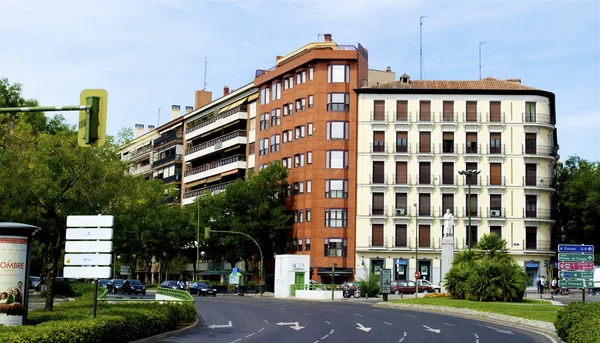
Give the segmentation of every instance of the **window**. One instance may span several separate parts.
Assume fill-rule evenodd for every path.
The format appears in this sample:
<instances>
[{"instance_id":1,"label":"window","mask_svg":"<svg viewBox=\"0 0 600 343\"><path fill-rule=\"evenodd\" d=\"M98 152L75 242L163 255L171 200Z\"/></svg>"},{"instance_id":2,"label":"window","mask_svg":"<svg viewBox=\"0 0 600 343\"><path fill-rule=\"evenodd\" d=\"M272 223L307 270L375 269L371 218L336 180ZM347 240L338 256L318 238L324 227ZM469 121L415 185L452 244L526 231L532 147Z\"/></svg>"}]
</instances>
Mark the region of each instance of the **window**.
<instances>
[{"instance_id":1,"label":"window","mask_svg":"<svg viewBox=\"0 0 600 343\"><path fill-rule=\"evenodd\" d=\"M295 155L294 156L294 166L296 167L300 167L304 166L304 154L297 154Z\"/></svg>"},{"instance_id":2,"label":"window","mask_svg":"<svg viewBox=\"0 0 600 343\"><path fill-rule=\"evenodd\" d=\"M290 157L284 157L282 160L282 164L289 169L292 169L292 158Z\"/></svg>"},{"instance_id":3,"label":"window","mask_svg":"<svg viewBox=\"0 0 600 343\"><path fill-rule=\"evenodd\" d=\"M269 144L269 139L267 138L263 139L262 138L259 142L259 156L262 156L268 154Z\"/></svg>"},{"instance_id":4,"label":"window","mask_svg":"<svg viewBox=\"0 0 600 343\"><path fill-rule=\"evenodd\" d=\"M314 104L314 97L313 95L309 95L308 98L308 106L309 108L313 108Z\"/></svg>"},{"instance_id":5,"label":"window","mask_svg":"<svg viewBox=\"0 0 600 343\"><path fill-rule=\"evenodd\" d=\"M260 164L258 170L260 171L268 166L268 164Z\"/></svg>"},{"instance_id":6,"label":"window","mask_svg":"<svg viewBox=\"0 0 600 343\"><path fill-rule=\"evenodd\" d=\"M287 157L283 157L285 158L282 158L282 165L287 168L288 166L287 161Z\"/></svg>"},{"instance_id":7,"label":"window","mask_svg":"<svg viewBox=\"0 0 600 343\"><path fill-rule=\"evenodd\" d=\"M314 67L309 67L308 72L308 76L309 80L313 80L314 78Z\"/></svg>"},{"instance_id":8,"label":"window","mask_svg":"<svg viewBox=\"0 0 600 343\"><path fill-rule=\"evenodd\" d=\"M329 65L328 68L328 82L332 83L333 82L342 82L349 83L350 81L350 66L348 65Z\"/></svg>"},{"instance_id":9,"label":"window","mask_svg":"<svg viewBox=\"0 0 600 343\"><path fill-rule=\"evenodd\" d=\"M396 184L408 184L407 169L407 162L396 162L396 171L395 180Z\"/></svg>"},{"instance_id":10,"label":"window","mask_svg":"<svg viewBox=\"0 0 600 343\"><path fill-rule=\"evenodd\" d=\"M293 222L296 223L301 223L304 221L303 218L303 214L304 214L303 210L294 210L293 212L292 210L293 216Z\"/></svg>"},{"instance_id":11,"label":"window","mask_svg":"<svg viewBox=\"0 0 600 343\"><path fill-rule=\"evenodd\" d=\"M340 151L330 150L326 152L326 168L331 169L344 169L348 167L348 151Z\"/></svg>"},{"instance_id":12,"label":"window","mask_svg":"<svg viewBox=\"0 0 600 343\"><path fill-rule=\"evenodd\" d=\"M526 217L529 218L536 218L537 216L537 196L535 195L526 195Z\"/></svg>"},{"instance_id":13,"label":"window","mask_svg":"<svg viewBox=\"0 0 600 343\"><path fill-rule=\"evenodd\" d=\"M455 153L454 148L454 133L452 132L444 132L442 133L443 137L443 145L442 149L443 153Z\"/></svg>"},{"instance_id":14,"label":"window","mask_svg":"<svg viewBox=\"0 0 600 343\"><path fill-rule=\"evenodd\" d=\"M385 212L384 201L384 193L372 193L372 206L371 215L384 215L386 211Z\"/></svg>"},{"instance_id":15,"label":"window","mask_svg":"<svg viewBox=\"0 0 600 343\"><path fill-rule=\"evenodd\" d=\"M474 175L474 174L469 177L465 176L465 184L476 185L478 185L478 175ZM467 163L466 164L466 170L477 170L478 165L477 164L476 162L469 162Z\"/></svg>"},{"instance_id":16,"label":"window","mask_svg":"<svg viewBox=\"0 0 600 343\"><path fill-rule=\"evenodd\" d=\"M348 93L327 93L327 111L349 111L350 97Z\"/></svg>"},{"instance_id":17,"label":"window","mask_svg":"<svg viewBox=\"0 0 600 343\"><path fill-rule=\"evenodd\" d=\"M479 217L478 212L479 214L478 207L478 195L476 194L471 194L470 197L470 207L469 204L469 194L465 195L465 204L467 204L465 211L465 216L469 216L469 212L471 217Z\"/></svg>"},{"instance_id":18,"label":"window","mask_svg":"<svg viewBox=\"0 0 600 343\"><path fill-rule=\"evenodd\" d=\"M431 205L430 201L431 197L431 194L427 193L419 193L419 205L418 203L419 209L419 215L422 216L431 216Z\"/></svg>"},{"instance_id":19,"label":"window","mask_svg":"<svg viewBox=\"0 0 600 343\"><path fill-rule=\"evenodd\" d=\"M528 154L536 154L537 152L537 134L535 133L526 133L525 140L525 153Z\"/></svg>"},{"instance_id":20,"label":"window","mask_svg":"<svg viewBox=\"0 0 600 343\"><path fill-rule=\"evenodd\" d=\"M408 102L404 100L398 100L396 104L396 121L408 121Z\"/></svg>"},{"instance_id":21,"label":"window","mask_svg":"<svg viewBox=\"0 0 600 343\"><path fill-rule=\"evenodd\" d=\"M396 152L404 152L404 153L408 152L408 143L407 139L408 135L408 132L396 132Z\"/></svg>"},{"instance_id":22,"label":"window","mask_svg":"<svg viewBox=\"0 0 600 343\"><path fill-rule=\"evenodd\" d=\"M276 152L280 150L280 135L278 134L271 136L271 144L270 151L272 152Z\"/></svg>"},{"instance_id":23,"label":"window","mask_svg":"<svg viewBox=\"0 0 600 343\"><path fill-rule=\"evenodd\" d=\"M311 180L307 180L306 183L306 193L312 193L312 182Z\"/></svg>"},{"instance_id":24,"label":"window","mask_svg":"<svg viewBox=\"0 0 600 343\"><path fill-rule=\"evenodd\" d=\"M347 239L337 238L324 238L324 257L345 257L347 254Z\"/></svg>"},{"instance_id":25,"label":"window","mask_svg":"<svg viewBox=\"0 0 600 343\"><path fill-rule=\"evenodd\" d=\"M293 185L293 194L295 195L304 194L304 183L302 182L294 182Z\"/></svg>"},{"instance_id":26,"label":"window","mask_svg":"<svg viewBox=\"0 0 600 343\"><path fill-rule=\"evenodd\" d=\"M385 131L373 131L373 133L372 152L385 152Z\"/></svg>"},{"instance_id":27,"label":"window","mask_svg":"<svg viewBox=\"0 0 600 343\"><path fill-rule=\"evenodd\" d=\"M296 73L296 84L306 83L307 73L305 70L303 71L299 71L301 72Z\"/></svg>"},{"instance_id":28,"label":"window","mask_svg":"<svg viewBox=\"0 0 600 343\"><path fill-rule=\"evenodd\" d=\"M477 122L478 120L477 105L477 101L467 101L466 104L466 122Z\"/></svg>"},{"instance_id":29,"label":"window","mask_svg":"<svg viewBox=\"0 0 600 343\"><path fill-rule=\"evenodd\" d=\"M502 227L500 226L490 226L490 234L495 234L502 238Z\"/></svg>"},{"instance_id":30,"label":"window","mask_svg":"<svg viewBox=\"0 0 600 343\"><path fill-rule=\"evenodd\" d=\"M261 89L260 94L260 99L261 105L268 104L270 103L270 90L268 87L264 87L266 88Z\"/></svg>"},{"instance_id":31,"label":"window","mask_svg":"<svg viewBox=\"0 0 600 343\"><path fill-rule=\"evenodd\" d=\"M284 130L283 132L282 130L282 142L284 143L288 142L288 130Z\"/></svg>"},{"instance_id":32,"label":"window","mask_svg":"<svg viewBox=\"0 0 600 343\"><path fill-rule=\"evenodd\" d=\"M467 132L466 135L466 153L476 153L478 152L477 133L475 132Z\"/></svg>"},{"instance_id":33,"label":"window","mask_svg":"<svg viewBox=\"0 0 600 343\"><path fill-rule=\"evenodd\" d=\"M381 161L373 161L372 164L372 177L371 182L374 184L384 184L385 182L385 162Z\"/></svg>"},{"instance_id":34,"label":"window","mask_svg":"<svg viewBox=\"0 0 600 343\"><path fill-rule=\"evenodd\" d=\"M455 179L454 170L454 163L452 162L443 162L442 165L442 184L447 185L454 185L454 177Z\"/></svg>"},{"instance_id":35,"label":"window","mask_svg":"<svg viewBox=\"0 0 600 343\"><path fill-rule=\"evenodd\" d=\"M502 172L501 174L502 167L501 163L490 163L490 185L503 185L502 178Z\"/></svg>"},{"instance_id":36,"label":"window","mask_svg":"<svg viewBox=\"0 0 600 343\"><path fill-rule=\"evenodd\" d=\"M407 225L405 224L396 224L395 227L395 233L394 246L397 247L408 247L407 240Z\"/></svg>"},{"instance_id":37,"label":"window","mask_svg":"<svg viewBox=\"0 0 600 343\"><path fill-rule=\"evenodd\" d=\"M301 79L302 83L306 83L307 75L307 71L303 70L305 71L301 71Z\"/></svg>"},{"instance_id":38,"label":"window","mask_svg":"<svg viewBox=\"0 0 600 343\"><path fill-rule=\"evenodd\" d=\"M490 197L490 217L501 217L503 216L502 209L502 195L500 194L491 194Z\"/></svg>"},{"instance_id":39,"label":"window","mask_svg":"<svg viewBox=\"0 0 600 343\"><path fill-rule=\"evenodd\" d=\"M490 133L490 154L498 154L502 153L501 144L501 133Z\"/></svg>"},{"instance_id":40,"label":"window","mask_svg":"<svg viewBox=\"0 0 600 343\"><path fill-rule=\"evenodd\" d=\"M311 209L306 209L306 222L310 222L311 220Z\"/></svg>"},{"instance_id":41,"label":"window","mask_svg":"<svg viewBox=\"0 0 600 343\"><path fill-rule=\"evenodd\" d=\"M408 194L406 193L396 193L395 196L395 211L394 215L397 216L404 216L408 214L407 199Z\"/></svg>"},{"instance_id":42,"label":"window","mask_svg":"<svg viewBox=\"0 0 600 343\"><path fill-rule=\"evenodd\" d=\"M312 164L312 151L308 151L310 152L307 152L307 164Z\"/></svg>"},{"instance_id":43,"label":"window","mask_svg":"<svg viewBox=\"0 0 600 343\"><path fill-rule=\"evenodd\" d=\"M525 121L528 122L536 122L536 103L534 102L526 102L525 105Z\"/></svg>"},{"instance_id":44,"label":"window","mask_svg":"<svg viewBox=\"0 0 600 343\"><path fill-rule=\"evenodd\" d=\"M265 130L269 128L269 113L264 113L260 115L260 131Z\"/></svg>"},{"instance_id":45,"label":"window","mask_svg":"<svg viewBox=\"0 0 600 343\"><path fill-rule=\"evenodd\" d=\"M297 239L297 250L298 252L302 252L303 242L303 240L301 239Z\"/></svg>"},{"instance_id":46,"label":"window","mask_svg":"<svg viewBox=\"0 0 600 343\"><path fill-rule=\"evenodd\" d=\"M289 80L288 78L284 78L284 90L287 90L289 87Z\"/></svg>"},{"instance_id":47,"label":"window","mask_svg":"<svg viewBox=\"0 0 600 343\"><path fill-rule=\"evenodd\" d=\"M454 194L442 194L442 215L444 215L449 208L450 211L455 217L458 216L454 208Z\"/></svg>"},{"instance_id":48,"label":"window","mask_svg":"<svg viewBox=\"0 0 600 343\"><path fill-rule=\"evenodd\" d=\"M297 139L304 138L305 136L305 126L296 126L295 129L295 138Z\"/></svg>"},{"instance_id":49,"label":"window","mask_svg":"<svg viewBox=\"0 0 600 343\"><path fill-rule=\"evenodd\" d=\"M429 185L433 183L430 181L432 181L430 173L431 173L431 162L419 162L419 184Z\"/></svg>"},{"instance_id":50,"label":"window","mask_svg":"<svg viewBox=\"0 0 600 343\"><path fill-rule=\"evenodd\" d=\"M382 121L386 120L385 111L385 101L383 100L374 100L374 102L373 115L372 120L377 121Z\"/></svg>"},{"instance_id":51,"label":"window","mask_svg":"<svg viewBox=\"0 0 600 343\"><path fill-rule=\"evenodd\" d=\"M271 115L271 127L280 125L281 109L277 108L277 109L272 110Z\"/></svg>"},{"instance_id":52,"label":"window","mask_svg":"<svg viewBox=\"0 0 600 343\"><path fill-rule=\"evenodd\" d=\"M525 185L528 186L536 186L537 184L537 164L533 163L529 163L525 164Z\"/></svg>"},{"instance_id":53,"label":"window","mask_svg":"<svg viewBox=\"0 0 600 343\"><path fill-rule=\"evenodd\" d=\"M420 101L419 106L419 121L423 121L427 122L431 121L431 102L429 101Z\"/></svg>"},{"instance_id":54,"label":"window","mask_svg":"<svg viewBox=\"0 0 600 343\"><path fill-rule=\"evenodd\" d=\"M348 180L326 180L325 185L326 183L325 198L348 198Z\"/></svg>"},{"instance_id":55,"label":"window","mask_svg":"<svg viewBox=\"0 0 600 343\"><path fill-rule=\"evenodd\" d=\"M465 241L467 246L474 247L477 245L477 235L478 227L475 225L471 225L470 230L470 243L469 240L469 230L468 223L465 227L467 232L466 231L466 237Z\"/></svg>"},{"instance_id":56,"label":"window","mask_svg":"<svg viewBox=\"0 0 600 343\"><path fill-rule=\"evenodd\" d=\"M283 105L283 115L285 116L292 115L293 113L293 105L292 103L288 103L288 104Z\"/></svg>"},{"instance_id":57,"label":"window","mask_svg":"<svg viewBox=\"0 0 600 343\"><path fill-rule=\"evenodd\" d=\"M250 131L255 130L256 130L256 120L254 119L255 120L250 120L250 125L249 129Z\"/></svg>"},{"instance_id":58,"label":"window","mask_svg":"<svg viewBox=\"0 0 600 343\"><path fill-rule=\"evenodd\" d=\"M382 224L372 224L372 229L371 246L376 247L383 247L384 245L384 225Z\"/></svg>"},{"instance_id":59,"label":"window","mask_svg":"<svg viewBox=\"0 0 600 343\"><path fill-rule=\"evenodd\" d=\"M310 250L310 238L306 238L305 240L306 242L305 251L309 252Z\"/></svg>"},{"instance_id":60,"label":"window","mask_svg":"<svg viewBox=\"0 0 600 343\"><path fill-rule=\"evenodd\" d=\"M348 139L349 137L349 123L341 121L329 121L326 123L327 129L327 140Z\"/></svg>"},{"instance_id":61,"label":"window","mask_svg":"<svg viewBox=\"0 0 600 343\"><path fill-rule=\"evenodd\" d=\"M295 104L296 112L302 111L305 110L306 103L306 99L303 98L295 100Z\"/></svg>"},{"instance_id":62,"label":"window","mask_svg":"<svg viewBox=\"0 0 600 343\"><path fill-rule=\"evenodd\" d=\"M451 122L456 121L454 118L454 102L452 101L443 101L443 121L446 122Z\"/></svg>"},{"instance_id":63,"label":"window","mask_svg":"<svg viewBox=\"0 0 600 343\"><path fill-rule=\"evenodd\" d=\"M273 84L272 83L271 90L272 96L272 100L276 100L281 99L281 82L277 82Z\"/></svg>"},{"instance_id":64,"label":"window","mask_svg":"<svg viewBox=\"0 0 600 343\"><path fill-rule=\"evenodd\" d=\"M526 229L526 238L525 236L526 244L526 249L536 250L537 248L537 227L533 227L527 226Z\"/></svg>"},{"instance_id":65,"label":"window","mask_svg":"<svg viewBox=\"0 0 600 343\"><path fill-rule=\"evenodd\" d=\"M497 101L490 101L490 114L489 121L492 122L502 122L501 107L501 102Z\"/></svg>"},{"instance_id":66,"label":"window","mask_svg":"<svg viewBox=\"0 0 600 343\"><path fill-rule=\"evenodd\" d=\"M251 142L253 143L249 143L249 147L248 151L249 150L248 154L250 155L255 154L255 142Z\"/></svg>"},{"instance_id":67,"label":"window","mask_svg":"<svg viewBox=\"0 0 600 343\"><path fill-rule=\"evenodd\" d=\"M422 153L432 153L431 144L431 132L419 132L419 152Z\"/></svg>"},{"instance_id":68,"label":"window","mask_svg":"<svg viewBox=\"0 0 600 343\"><path fill-rule=\"evenodd\" d=\"M420 248L430 248L431 246L431 230L430 225L419 225L419 240L418 244Z\"/></svg>"},{"instance_id":69,"label":"window","mask_svg":"<svg viewBox=\"0 0 600 343\"><path fill-rule=\"evenodd\" d=\"M313 130L313 123L307 123L307 126L308 136L312 136Z\"/></svg>"},{"instance_id":70,"label":"window","mask_svg":"<svg viewBox=\"0 0 600 343\"><path fill-rule=\"evenodd\" d=\"M347 209L325 209L325 227L343 227L343 228L347 227L347 219L348 213Z\"/></svg>"}]
</instances>

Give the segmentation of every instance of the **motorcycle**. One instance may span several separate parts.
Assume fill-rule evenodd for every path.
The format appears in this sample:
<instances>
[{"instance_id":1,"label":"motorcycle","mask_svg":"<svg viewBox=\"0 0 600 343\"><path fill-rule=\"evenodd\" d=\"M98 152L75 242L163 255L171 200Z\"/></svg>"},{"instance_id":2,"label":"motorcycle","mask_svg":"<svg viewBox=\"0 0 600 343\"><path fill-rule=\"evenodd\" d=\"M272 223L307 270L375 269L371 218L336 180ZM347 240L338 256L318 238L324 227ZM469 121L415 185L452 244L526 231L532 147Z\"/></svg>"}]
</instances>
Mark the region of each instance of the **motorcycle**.
<instances>
[{"instance_id":1,"label":"motorcycle","mask_svg":"<svg viewBox=\"0 0 600 343\"><path fill-rule=\"evenodd\" d=\"M343 291L343 297L345 298L349 298L353 296L356 298L360 298L361 294L359 289L357 288L349 288Z\"/></svg>"}]
</instances>

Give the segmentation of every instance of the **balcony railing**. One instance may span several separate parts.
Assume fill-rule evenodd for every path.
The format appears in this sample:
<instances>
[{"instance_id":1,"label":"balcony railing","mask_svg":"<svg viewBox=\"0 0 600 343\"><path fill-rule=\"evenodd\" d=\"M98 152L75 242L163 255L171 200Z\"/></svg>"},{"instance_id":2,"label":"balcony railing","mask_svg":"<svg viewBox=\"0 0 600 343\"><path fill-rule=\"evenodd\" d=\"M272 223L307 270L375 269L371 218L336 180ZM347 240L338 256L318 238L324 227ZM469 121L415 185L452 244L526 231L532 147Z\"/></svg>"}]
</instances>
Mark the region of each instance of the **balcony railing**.
<instances>
[{"instance_id":1,"label":"balcony railing","mask_svg":"<svg viewBox=\"0 0 600 343\"><path fill-rule=\"evenodd\" d=\"M395 122L406 123L410 123L411 116L411 112L405 112L407 113L394 111L393 113L394 117L393 118Z\"/></svg>"},{"instance_id":2,"label":"balcony railing","mask_svg":"<svg viewBox=\"0 0 600 343\"><path fill-rule=\"evenodd\" d=\"M369 183L372 184L386 184L387 174L370 174L369 177Z\"/></svg>"},{"instance_id":3,"label":"balcony railing","mask_svg":"<svg viewBox=\"0 0 600 343\"><path fill-rule=\"evenodd\" d=\"M495 115L490 114L492 113L487 113L487 122L490 123L504 123L505 121L505 113L503 112L500 113Z\"/></svg>"},{"instance_id":4,"label":"balcony railing","mask_svg":"<svg viewBox=\"0 0 600 343\"><path fill-rule=\"evenodd\" d=\"M468 176L463 176L463 184L464 186L468 186L470 181L470 185L473 186L482 186L482 179L480 175L474 176L476 175L471 175L469 180L466 179L470 177Z\"/></svg>"},{"instance_id":5,"label":"balcony railing","mask_svg":"<svg viewBox=\"0 0 600 343\"><path fill-rule=\"evenodd\" d=\"M487 154L505 154L505 144L502 144L498 145L494 145L496 146L488 145L487 148Z\"/></svg>"},{"instance_id":6,"label":"balcony railing","mask_svg":"<svg viewBox=\"0 0 600 343\"><path fill-rule=\"evenodd\" d=\"M434 206L418 206L418 216L424 216L433 217L434 215Z\"/></svg>"},{"instance_id":7,"label":"balcony railing","mask_svg":"<svg viewBox=\"0 0 600 343\"><path fill-rule=\"evenodd\" d=\"M471 207L471 217L480 218L481 216L481 208L479 207ZM462 209L463 217L466 218L469 216L469 211L468 207L463 207Z\"/></svg>"},{"instance_id":8,"label":"balcony railing","mask_svg":"<svg viewBox=\"0 0 600 343\"><path fill-rule=\"evenodd\" d=\"M438 152L439 150L441 154L457 154L458 152L458 144L454 143L452 144L448 144L440 143L438 146Z\"/></svg>"},{"instance_id":9,"label":"balcony railing","mask_svg":"<svg viewBox=\"0 0 600 343\"><path fill-rule=\"evenodd\" d=\"M434 243L434 238L432 238L428 239L428 240L421 237L419 237L419 249L425 248L426 249L433 249L435 248Z\"/></svg>"},{"instance_id":10,"label":"balcony railing","mask_svg":"<svg viewBox=\"0 0 600 343\"><path fill-rule=\"evenodd\" d=\"M538 113L522 113L523 117L523 121L524 123L537 124L547 124L552 125L550 115L546 114Z\"/></svg>"},{"instance_id":11,"label":"balcony railing","mask_svg":"<svg viewBox=\"0 0 600 343\"><path fill-rule=\"evenodd\" d=\"M180 154L174 154L161 159L156 161L152 163L152 167L155 168L158 166L162 165L175 161L181 161L183 156Z\"/></svg>"},{"instance_id":12,"label":"balcony railing","mask_svg":"<svg viewBox=\"0 0 600 343\"><path fill-rule=\"evenodd\" d=\"M195 146L190 149L186 150L186 156L193 153L210 147L215 146L215 150L216 149L220 148L223 142L233 139L237 137L247 137L246 131L242 130L238 130L225 135L219 137L210 141Z\"/></svg>"},{"instance_id":13,"label":"balcony railing","mask_svg":"<svg viewBox=\"0 0 600 343\"><path fill-rule=\"evenodd\" d=\"M458 121L458 112L449 112L451 113L445 112L440 112L439 117L441 123L446 124L456 124Z\"/></svg>"},{"instance_id":14,"label":"balcony railing","mask_svg":"<svg viewBox=\"0 0 600 343\"><path fill-rule=\"evenodd\" d=\"M149 152L152 151L152 147L151 145L147 145L135 151L131 152L130 157L131 155L130 159L134 159L134 158Z\"/></svg>"},{"instance_id":15,"label":"balcony railing","mask_svg":"<svg viewBox=\"0 0 600 343\"><path fill-rule=\"evenodd\" d=\"M395 217L408 217L411 215L409 206L400 206L398 207L392 207L392 216Z\"/></svg>"},{"instance_id":16,"label":"balcony railing","mask_svg":"<svg viewBox=\"0 0 600 343\"><path fill-rule=\"evenodd\" d=\"M411 184L411 180L410 175L404 175L396 174L392 174L392 177L391 182L393 182L393 184L400 185L409 185Z\"/></svg>"},{"instance_id":17,"label":"balcony railing","mask_svg":"<svg viewBox=\"0 0 600 343\"><path fill-rule=\"evenodd\" d=\"M549 240L529 240L525 239L524 241L523 239L523 249L526 250L547 251L551 251L551 241Z\"/></svg>"},{"instance_id":18,"label":"balcony railing","mask_svg":"<svg viewBox=\"0 0 600 343\"><path fill-rule=\"evenodd\" d=\"M434 120L434 113L432 112L417 112L417 118L419 122L433 122Z\"/></svg>"},{"instance_id":19,"label":"balcony railing","mask_svg":"<svg viewBox=\"0 0 600 343\"><path fill-rule=\"evenodd\" d=\"M177 174L162 179L163 183L168 184L166 183L176 182L181 180L181 175Z\"/></svg>"},{"instance_id":20,"label":"balcony railing","mask_svg":"<svg viewBox=\"0 0 600 343\"><path fill-rule=\"evenodd\" d=\"M370 146L370 152L373 153L386 153L388 149L388 144L384 142L372 142Z\"/></svg>"},{"instance_id":21,"label":"balcony railing","mask_svg":"<svg viewBox=\"0 0 600 343\"><path fill-rule=\"evenodd\" d=\"M463 146L464 149L464 153L467 154L481 154L482 152L481 144L479 144L475 142L468 142Z\"/></svg>"},{"instance_id":22,"label":"balcony railing","mask_svg":"<svg viewBox=\"0 0 600 343\"><path fill-rule=\"evenodd\" d=\"M398 153L410 153L410 146L409 144L405 145L401 145L397 144L395 146L395 152Z\"/></svg>"},{"instance_id":23,"label":"balcony railing","mask_svg":"<svg viewBox=\"0 0 600 343\"><path fill-rule=\"evenodd\" d=\"M526 209L528 208L524 209L524 218L546 219L552 219L553 217L554 211L550 209Z\"/></svg>"},{"instance_id":24,"label":"balcony railing","mask_svg":"<svg viewBox=\"0 0 600 343\"><path fill-rule=\"evenodd\" d=\"M416 178L418 186L419 185L433 185L434 183L434 178L432 174L418 174Z\"/></svg>"},{"instance_id":25,"label":"balcony railing","mask_svg":"<svg viewBox=\"0 0 600 343\"><path fill-rule=\"evenodd\" d=\"M369 236L369 247L372 248L386 248L386 237L383 237L383 239L381 241L373 239L373 237Z\"/></svg>"},{"instance_id":26,"label":"balcony railing","mask_svg":"<svg viewBox=\"0 0 600 343\"><path fill-rule=\"evenodd\" d=\"M231 181L223 183L222 183L212 186L187 192L184 193L184 198L196 197L208 191L209 192L213 193L212 192L221 190L225 190L227 186L236 181Z\"/></svg>"},{"instance_id":27,"label":"balcony railing","mask_svg":"<svg viewBox=\"0 0 600 343\"><path fill-rule=\"evenodd\" d=\"M481 123L481 112L478 112L474 113L470 113L472 114L464 113L463 116L463 123Z\"/></svg>"},{"instance_id":28,"label":"balcony railing","mask_svg":"<svg viewBox=\"0 0 600 343\"><path fill-rule=\"evenodd\" d=\"M422 144L417 144L416 147L416 151L417 153L434 154L434 145L432 144L426 144L420 145Z\"/></svg>"},{"instance_id":29,"label":"balcony railing","mask_svg":"<svg viewBox=\"0 0 600 343\"><path fill-rule=\"evenodd\" d=\"M235 113L242 112L247 112L247 105L242 105L237 107L220 114L217 115L212 118L192 127L187 128L186 133L189 133L216 122L217 121L221 119L225 118Z\"/></svg>"},{"instance_id":30,"label":"balcony railing","mask_svg":"<svg viewBox=\"0 0 600 343\"><path fill-rule=\"evenodd\" d=\"M173 133L174 134L169 134L161 137L154 140L153 144L155 149L160 147L173 141L180 140L184 139L182 135Z\"/></svg>"},{"instance_id":31,"label":"balcony railing","mask_svg":"<svg viewBox=\"0 0 600 343\"><path fill-rule=\"evenodd\" d=\"M546 177L547 178L542 177L538 177L534 176L524 176L523 179L523 186L541 187L554 188L555 188L556 184L555 180L554 178Z\"/></svg>"},{"instance_id":32,"label":"balcony railing","mask_svg":"<svg viewBox=\"0 0 600 343\"><path fill-rule=\"evenodd\" d=\"M506 217L506 213L505 208L493 207L495 208L491 208L487 209L487 214L488 218L504 218Z\"/></svg>"},{"instance_id":33,"label":"balcony railing","mask_svg":"<svg viewBox=\"0 0 600 343\"><path fill-rule=\"evenodd\" d=\"M437 213L439 217L443 217L446 213L446 209L449 209L442 206L438 207L438 213ZM453 208L449 208L454 217L458 217L458 207L451 207ZM442 222L442 226L443 228L443 224Z\"/></svg>"},{"instance_id":34,"label":"balcony railing","mask_svg":"<svg viewBox=\"0 0 600 343\"><path fill-rule=\"evenodd\" d=\"M391 244L391 248L400 248L409 249L411 248L410 243L406 236L400 237L396 237L392 236Z\"/></svg>"},{"instance_id":35,"label":"balcony railing","mask_svg":"<svg viewBox=\"0 0 600 343\"><path fill-rule=\"evenodd\" d=\"M490 176L488 176L487 179L487 185L490 186L506 186L506 177L504 176L496 177L494 178Z\"/></svg>"},{"instance_id":36,"label":"balcony railing","mask_svg":"<svg viewBox=\"0 0 600 343\"><path fill-rule=\"evenodd\" d=\"M235 155L221 160L205 164L185 172L185 176L195 175L195 174L203 172L212 169L217 168L222 166L240 161L246 161L246 155Z\"/></svg>"},{"instance_id":37,"label":"balcony railing","mask_svg":"<svg viewBox=\"0 0 600 343\"><path fill-rule=\"evenodd\" d=\"M440 185L441 186L457 186L458 184L458 176L454 175L449 177L444 178L444 175L439 175Z\"/></svg>"},{"instance_id":38,"label":"balcony railing","mask_svg":"<svg viewBox=\"0 0 600 343\"><path fill-rule=\"evenodd\" d=\"M386 111L382 113L377 113L376 115L374 111L371 111L370 114L370 121L375 122L387 122L388 114L388 112Z\"/></svg>"},{"instance_id":39,"label":"balcony railing","mask_svg":"<svg viewBox=\"0 0 600 343\"><path fill-rule=\"evenodd\" d=\"M369 206L369 215L372 216L386 216L387 214L387 206L379 207L377 207Z\"/></svg>"},{"instance_id":40,"label":"balcony railing","mask_svg":"<svg viewBox=\"0 0 600 343\"><path fill-rule=\"evenodd\" d=\"M522 145L522 148L523 154L532 155L552 156L556 156L556 152L554 147L553 146L543 145Z\"/></svg>"}]
</instances>

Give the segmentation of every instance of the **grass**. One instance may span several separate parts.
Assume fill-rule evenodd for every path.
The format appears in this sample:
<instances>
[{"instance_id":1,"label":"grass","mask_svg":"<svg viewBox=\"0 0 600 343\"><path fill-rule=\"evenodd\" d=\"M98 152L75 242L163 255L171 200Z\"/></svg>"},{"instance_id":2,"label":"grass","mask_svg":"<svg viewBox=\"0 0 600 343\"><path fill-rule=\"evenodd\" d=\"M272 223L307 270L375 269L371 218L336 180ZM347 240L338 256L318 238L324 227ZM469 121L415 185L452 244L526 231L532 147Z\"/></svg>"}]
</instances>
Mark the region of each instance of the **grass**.
<instances>
[{"instance_id":1,"label":"grass","mask_svg":"<svg viewBox=\"0 0 600 343\"><path fill-rule=\"evenodd\" d=\"M394 303L441 306L456 308L465 308L485 312L490 312L524 318L554 323L557 317L557 314L562 307L554 305L547 302L538 300L530 300L526 299L522 302L518 303L490 302L480 302L447 298L409 298L407 299L390 301Z\"/></svg>"}]
</instances>

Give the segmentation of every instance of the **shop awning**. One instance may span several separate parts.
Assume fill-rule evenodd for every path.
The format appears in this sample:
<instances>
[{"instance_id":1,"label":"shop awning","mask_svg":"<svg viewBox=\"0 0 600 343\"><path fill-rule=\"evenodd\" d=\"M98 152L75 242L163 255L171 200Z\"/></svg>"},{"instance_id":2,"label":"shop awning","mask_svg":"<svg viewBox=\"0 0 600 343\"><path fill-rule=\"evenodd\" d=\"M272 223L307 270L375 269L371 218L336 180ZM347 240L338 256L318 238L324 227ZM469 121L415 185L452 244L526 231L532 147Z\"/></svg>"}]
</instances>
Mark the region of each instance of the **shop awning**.
<instances>
[{"instance_id":1,"label":"shop awning","mask_svg":"<svg viewBox=\"0 0 600 343\"><path fill-rule=\"evenodd\" d=\"M335 268L334 274L335 276L344 275L352 275L352 268ZM317 272L318 275L331 275L332 273L332 268L330 268L318 267Z\"/></svg>"}]
</instances>

